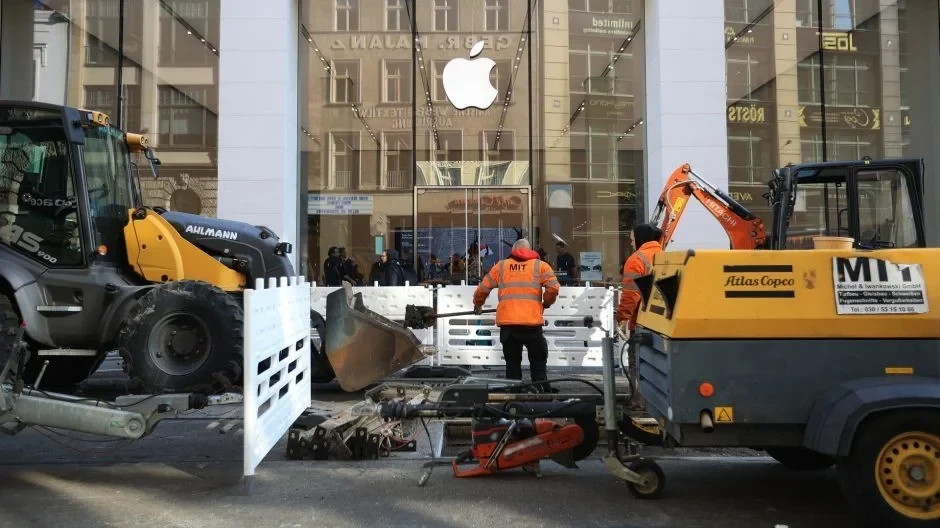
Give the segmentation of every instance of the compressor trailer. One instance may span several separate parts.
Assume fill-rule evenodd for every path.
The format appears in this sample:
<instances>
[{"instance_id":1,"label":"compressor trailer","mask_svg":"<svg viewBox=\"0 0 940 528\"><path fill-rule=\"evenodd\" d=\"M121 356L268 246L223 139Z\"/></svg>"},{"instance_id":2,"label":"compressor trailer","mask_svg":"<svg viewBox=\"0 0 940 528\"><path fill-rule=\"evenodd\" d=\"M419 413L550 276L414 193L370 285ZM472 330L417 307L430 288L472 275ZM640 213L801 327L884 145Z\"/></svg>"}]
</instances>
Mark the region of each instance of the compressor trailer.
<instances>
[{"instance_id":1,"label":"compressor trailer","mask_svg":"<svg viewBox=\"0 0 940 528\"><path fill-rule=\"evenodd\" d=\"M861 518L877 527L937 526L940 521L940 318L931 308L940 302L940 249L889 249L870 251L850 249L784 250L722 250L670 252L655 256L652 275L638 282L644 301L632 339L638 348L638 389L647 402L647 410L659 423L667 445L686 447L747 447L765 450L784 465L799 469L824 469L835 465L844 495Z\"/></svg>"}]
</instances>

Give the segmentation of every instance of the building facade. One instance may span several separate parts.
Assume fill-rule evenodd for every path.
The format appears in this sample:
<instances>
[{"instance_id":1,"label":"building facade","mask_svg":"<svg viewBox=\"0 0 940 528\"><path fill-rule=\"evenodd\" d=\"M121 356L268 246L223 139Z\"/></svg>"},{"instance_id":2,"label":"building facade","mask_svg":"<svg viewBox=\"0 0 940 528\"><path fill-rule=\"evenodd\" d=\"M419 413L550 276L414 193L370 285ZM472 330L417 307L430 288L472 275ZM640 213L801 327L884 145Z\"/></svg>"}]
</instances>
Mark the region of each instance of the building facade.
<instances>
[{"instance_id":1,"label":"building facade","mask_svg":"<svg viewBox=\"0 0 940 528\"><path fill-rule=\"evenodd\" d=\"M794 162L904 156L925 158L928 201L938 195L940 127L940 32L937 0L265 0L4 0L0 6L0 97L63 103L101 110L126 129L149 133L162 163L160 178L143 182L147 204L270 226L295 245L295 265L312 280L322 281L329 248L343 248L366 280L379 252L394 247L416 269L433 259L458 261L446 279L475 281L478 260L482 270L506 254L516 237L528 236L554 265L560 241L576 261L578 280L614 284L629 253L628 231L648 219L667 175L684 162L761 217L769 214L762 194L773 169ZM707 211L696 204L688 210L672 247L727 247L727 238ZM827 214L824 195L807 190L795 220ZM937 244L937 216L928 208L928 239Z\"/></svg>"}]
</instances>

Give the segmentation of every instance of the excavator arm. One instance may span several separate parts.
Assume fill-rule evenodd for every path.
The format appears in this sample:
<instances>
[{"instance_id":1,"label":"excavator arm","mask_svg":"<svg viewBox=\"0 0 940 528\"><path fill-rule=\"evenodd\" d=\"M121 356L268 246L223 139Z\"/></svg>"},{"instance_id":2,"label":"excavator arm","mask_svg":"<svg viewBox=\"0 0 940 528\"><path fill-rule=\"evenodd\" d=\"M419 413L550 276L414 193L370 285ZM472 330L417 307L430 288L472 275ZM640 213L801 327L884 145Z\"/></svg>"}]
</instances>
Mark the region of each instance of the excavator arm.
<instances>
[{"instance_id":1,"label":"excavator arm","mask_svg":"<svg viewBox=\"0 0 940 528\"><path fill-rule=\"evenodd\" d=\"M726 232L730 241L731 249L757 249L763 247L766 241L765 227L761 219L753 214L727 194L716 187L694 172L687 162L677 168L670 176L665 185L652 218L652 223L659 225L663 234L660 242L664 249L671 240L691 196L697 199L718 221Z\"/></svg>"}]
</instances>

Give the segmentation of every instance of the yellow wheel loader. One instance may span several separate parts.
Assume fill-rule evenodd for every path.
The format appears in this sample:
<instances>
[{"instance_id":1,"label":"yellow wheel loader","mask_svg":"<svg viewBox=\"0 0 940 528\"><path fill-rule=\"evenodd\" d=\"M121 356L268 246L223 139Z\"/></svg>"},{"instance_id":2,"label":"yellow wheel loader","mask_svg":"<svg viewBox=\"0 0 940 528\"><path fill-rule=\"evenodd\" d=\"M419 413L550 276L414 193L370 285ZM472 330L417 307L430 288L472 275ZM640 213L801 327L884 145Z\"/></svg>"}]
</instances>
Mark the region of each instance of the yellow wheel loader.
<instances>
[{"instance_id":1,"label":"yellow wheel loader","mask_svg":"<svg viewBox=\"0 0 940 528\"><path fill-rule=\"evenodd\" d=\"M671 251L655 256L652 275L636 280L644 300L631 341L637 348L637 386L667 445L686 447L749 447L763 450L788 467L801 470L821 470L835 466L844 494L862 520L874 526L910 527L940 525L940 311L940 249L925 248L922 191L922 164L916 160L864 160L788 167L778 170L770 184L774 217L765 249Z\"/></svg>"},{"instance_id":2,"label":"yellow wheel loader","mask_svg":"<svg viewBox=\"0 0 940 528\"><path fill-rule=\"evenodd\" d=\"M110 350L120 350L128 376L143 390L183 392L209 386L236 383L242 373L242 291L257 280L296 274L287 256L292 246L266 227L151 208L143 205L135 156L155 172L159 164L143 135L126 133L110 125L108 116L99 112L33 102L0 100L0 366L6 363L16 330L25 323L25 338L31 350L26 374L29 384L42 372L43 386L63 387L82 381L96 369ZM313 351L314 381L325 381L334 377L322 349ZM326 321L311 311L311 324L322 334Z\"/></svg>"}]
</instances>

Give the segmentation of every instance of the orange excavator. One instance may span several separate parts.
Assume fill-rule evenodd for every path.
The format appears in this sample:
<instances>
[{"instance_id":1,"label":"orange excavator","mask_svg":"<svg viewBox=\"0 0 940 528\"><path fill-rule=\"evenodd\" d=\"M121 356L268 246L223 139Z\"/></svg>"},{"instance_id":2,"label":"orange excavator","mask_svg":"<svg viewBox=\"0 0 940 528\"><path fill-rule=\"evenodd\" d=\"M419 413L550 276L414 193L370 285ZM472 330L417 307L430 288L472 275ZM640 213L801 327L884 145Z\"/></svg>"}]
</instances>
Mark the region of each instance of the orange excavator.
<instances>
[{"instance_id":1,"label":"orange excavator","mask_svg":"<svg viewBox=\"0 0 940 528\"><path fill-rule=\"evenodd\" d=\"M754 249L763 248L767 241L767 233L763 221L721 190L694 172L689 164L685 163L677 168L669 177L660 196L657 207L652 217L652 223L658 224L663 233L660 242L664 249L671 240L690 198L694 197L716 218L724 229L730 240L731 249Z\"/></svg>"},{"instance_id":2,"label":"orange excavator","mask_svg":"<svg viewBox=\"0 0 940 528\"><path fill-rule=\"evenodd\" d=\"M667 247L691 198L697 199L722 226L730 241L730 249L806 249L806 240L815 236L832 236L853 238L855 247L861 249L876 249L902 247L926 247L924 216L924 168L922 159L908 158L874 160L865 157L859 160L791 164L773 171L773 177L767 182L768 191L762 196L767 199L771 212L771 224L766 227L763 220L695 172L688 163L679 166L667 180L651 219L662 231L661 246ZM797 200L799 188L802 200Z\"/></svg>"}]
</instances>

